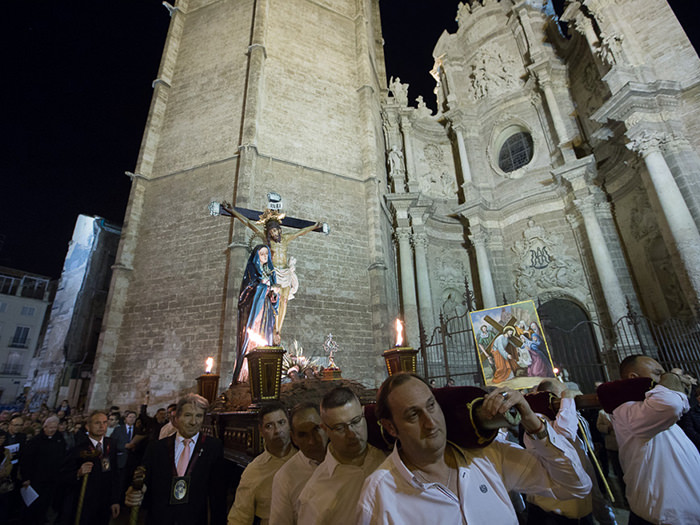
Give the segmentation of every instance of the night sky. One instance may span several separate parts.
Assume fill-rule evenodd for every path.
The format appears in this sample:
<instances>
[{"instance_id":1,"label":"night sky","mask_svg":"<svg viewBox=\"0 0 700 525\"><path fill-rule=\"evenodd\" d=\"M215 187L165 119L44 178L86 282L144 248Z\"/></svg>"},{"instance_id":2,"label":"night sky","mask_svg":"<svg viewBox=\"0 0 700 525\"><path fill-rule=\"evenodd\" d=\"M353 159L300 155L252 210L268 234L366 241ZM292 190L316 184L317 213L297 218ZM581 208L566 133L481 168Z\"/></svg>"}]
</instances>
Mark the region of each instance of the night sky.
<instances>
[{"instance_id":1,"label":"night sky","mask_svg":"<svg viewBox=\"0 0 700 525\"><path fill-rule=\"evenodd\" d=\"M59 278L77 214L98 215L121 225L131 184L124 172L134 170L157 72L170 18L159 0L75 0L69 1L21 0L4 3L0 26L0 56L3 72L1 113L2 181L0 188L0 265ZM434 110L433 81L428 72L433 66L432 50L443 30L454 32L457 0L380 0L388 77L397 76L409 84L410 103L420 94ZM698 2L691 0L670 1L695 46L699 49Z\"/></svg>"}]
</instances>

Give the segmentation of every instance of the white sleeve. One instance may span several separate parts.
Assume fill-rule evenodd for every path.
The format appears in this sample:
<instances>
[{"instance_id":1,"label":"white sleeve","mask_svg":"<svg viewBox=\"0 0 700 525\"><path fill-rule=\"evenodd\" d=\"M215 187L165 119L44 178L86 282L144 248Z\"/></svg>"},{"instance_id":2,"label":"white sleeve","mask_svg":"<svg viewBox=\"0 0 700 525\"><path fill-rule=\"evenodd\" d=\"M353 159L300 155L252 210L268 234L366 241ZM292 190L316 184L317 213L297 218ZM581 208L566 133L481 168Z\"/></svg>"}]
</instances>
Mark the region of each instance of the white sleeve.
<instances>
[{"instance_id":1,"label":"white sleeve","mask_svg":"<svg viewBox=\"0 0 700 525\"><path fill-rule=\"evenodd\" d=\"M616 423L623 425L630 434L649 439L668 429L679 420L683 413L689 410L689 402L684 393L669 389L661 385L656 385L652 390L646 393L644 401L627 402L617 408L613 412L613 418Z\"/></svg>"}]
</instances>

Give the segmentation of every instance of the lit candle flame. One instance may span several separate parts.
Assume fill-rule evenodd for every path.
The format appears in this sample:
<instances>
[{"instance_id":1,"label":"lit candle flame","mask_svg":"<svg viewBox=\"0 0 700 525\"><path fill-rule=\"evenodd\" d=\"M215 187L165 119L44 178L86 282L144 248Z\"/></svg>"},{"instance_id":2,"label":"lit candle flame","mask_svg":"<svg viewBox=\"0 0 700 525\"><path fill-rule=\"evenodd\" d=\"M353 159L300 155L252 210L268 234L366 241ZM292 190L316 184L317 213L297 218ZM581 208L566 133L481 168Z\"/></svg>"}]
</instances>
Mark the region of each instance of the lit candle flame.
<instances>
[{"instance_id":1,"label":"lit candle flame","mask_svg":"<svg viewBox=\"0 0 700 525\"><path fill-rule=\"evenodd\" d=\"M255 348L263 346L269 346L268 341L262 336L249 328L247 328L247 331L249 339L249 346L248 351L252 350Z\"/></svg>"},{"instance_id":2,"label":"lit candle flame","mask_svg":"<svg viewBox=\"0 0 700 525\"><path fill-rule=\"evenodd\" d=\"M208 357L206 360L206 366L205 373L210 374L212 370L214 361L212 357Z\"/></svg>"},{"instance_id":3,"label":"lit candle flame","mask_svg":"<svg viewBox=\"0 0 700 525\"><path fill-rule=\"evenodd\" d=\"M401 321L397 318L395 323L396 329L396 347L400 347L403 343L403 325Z\"/></svg>"}]
</instances>

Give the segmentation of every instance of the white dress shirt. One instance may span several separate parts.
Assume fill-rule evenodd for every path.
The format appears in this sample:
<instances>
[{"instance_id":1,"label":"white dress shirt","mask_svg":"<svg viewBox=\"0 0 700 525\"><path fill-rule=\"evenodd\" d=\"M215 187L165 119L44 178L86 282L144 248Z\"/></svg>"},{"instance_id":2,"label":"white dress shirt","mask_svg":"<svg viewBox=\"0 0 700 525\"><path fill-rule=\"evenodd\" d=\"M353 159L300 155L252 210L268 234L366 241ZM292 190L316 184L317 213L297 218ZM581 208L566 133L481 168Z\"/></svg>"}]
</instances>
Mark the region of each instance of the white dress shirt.
<instances>
[{"instance_id":1,"label":"white dress shirt","mask_svg":"<svg viewBox=\"0 0 700 525\"><path fill-rule=\"evenodd\" d=\"M362 466L340 464L330 451L330 447L323 462L318 467L301 492L299 498L298 523L306 525L355 525L357 521L357 504L364 481L385 459L384 453L368 444L368 450Z\"/></svg>"},{"instance_id":2,"label":"white dress shirt","mask_svg":"<svg viewBox=\"0 0 700 525\"><path fill-rule=\"evenodd\" d=\"M624 403L614 410L611 418L619 448L619 458L625 474L626 494L630 508L636 515L650 522L675 525L700 524L700 453L676 423L684 412L689 409L689 402L685 394L658 385L645 394L645 400Z\"/></svg>"},{"instance_id":3,"label":"white dress shirt","mask_svg":"<svg viewBox=\"0 0 700 525\"><path fill-rule=\"evenodd\" d=\"M293 457L296 452L295 447L290 447L288 454L281 458L274 456L266 450L258 456L247 466L242 475L236 493L234 503L228 514L228 525L249 525L253 523L255 516L260 517L262 525L269 524L271 496L273 477L284 464Z\"/></svg>"},{"instance_id":4,"label":"white dress shirt","mask_svg":"<svg viewBox=\"0 0 700 525\"><path fill-rule=\"evenodd\" d=\"M293 525L297 523L296 504L301 491L318 466L318 462L305 456L300 450L286 463L280 468L274 476L272 486L272 496L270 514L270 523L277 525Z\"/></svg>"},{"instance_id":5,"label":"white dress shirt","mask_svg":"<svg viewBox=\"0 0 700 525\"><path fill-rule=\"evenodd\" d=\"M359 502L360 516L358 523L365 525L388 524L459 524L518 525L518 520L507 491L535 493L559 498L584 497L591 489L591 481L585 472L572 445L547 425L549 439L535 440L525 436L528 451L515 444L498 440L483 449L462 449L454 444L448 443L458 464L458 495L452 492L441 483L424 483L404 465L397 447L386 460L365 482Z\"/></svg>"},{"instance_id":6,"label":"white dress shirt","mask_svg":"<svg viewBox=\"0 0 700 525\"><path fill-rule=\"evenodd\" d=\"M578 436L578 416L574 398L562 398L560 408L554 421L550 421L553 428L572 443L576 450L584 468L591 479L595 479L595 474L587 455L586 446ZM578 519L588 515L593 511L592 491L584 498L554 499L534 494L528 495L527 500L546 511L555 513L573 519Z\"/></svg>"}]
</instances>

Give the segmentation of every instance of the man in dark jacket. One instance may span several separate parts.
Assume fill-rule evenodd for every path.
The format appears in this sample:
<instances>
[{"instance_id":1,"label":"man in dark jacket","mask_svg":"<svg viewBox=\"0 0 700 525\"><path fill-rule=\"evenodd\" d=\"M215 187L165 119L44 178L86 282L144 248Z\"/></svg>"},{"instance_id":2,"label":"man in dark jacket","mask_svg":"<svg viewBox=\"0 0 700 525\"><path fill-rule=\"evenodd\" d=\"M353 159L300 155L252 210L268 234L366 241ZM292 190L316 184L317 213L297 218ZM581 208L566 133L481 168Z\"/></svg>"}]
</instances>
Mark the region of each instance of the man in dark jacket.
<instances>
[{"instance_id":1,"label":"man in dark jacket","mask_svg":"<svg viewBox=\"0 0 700 525\"><path fill-rule=\"evenodd\" d=\"M25 509L24 523L31 524L44 524L47 511L53 504L57 489L62 480L62 470L66 457L66 448L62 435L57 433L59 421L57 416L51 416L45 420L40 434L27 442L23 448L20 460L20 471L22 479L22 486L27 487L31 486L39 496L30 506Z\"/></svg>"},{"instance_id":2,"label":"man in dark jacket","mask_svg":"<svg viewBox=\"0 0 700 525\"><path fill-rule=\"evenodd\" d=\"M87 423L88 432L87 439L83 439L73 450L70 459L70 478L73 482L77 492L75 512L80 511L80 524L89 525L109 524L110 518L116 518L119 514L119 482L118 478L116 448L113 441L105 436L107 425L107 416L105 412L95 411L89 417ZM80 502L80 493L84 482L86 485L84 497Z\"/></svg>"},{"instance_id":3,"label":"man in dark jacket","mask_svg":"<svg viewBox=\"0 0 700 525\"><path fill-rule=\"evenodd\" d=\"M146 469L146 477L143 490L135 491L131 486L127 491L126 506L142 505L148 510L147 523L169 525L222 525L226 523L226 488L221 471L223 464L223 449L221 441L200 432L208 404L206 398L193 394L189 394L178 401L174 424L178 433L161 440L151 442L145 454L143 463Z\"/></svg>"}]
</instances>

